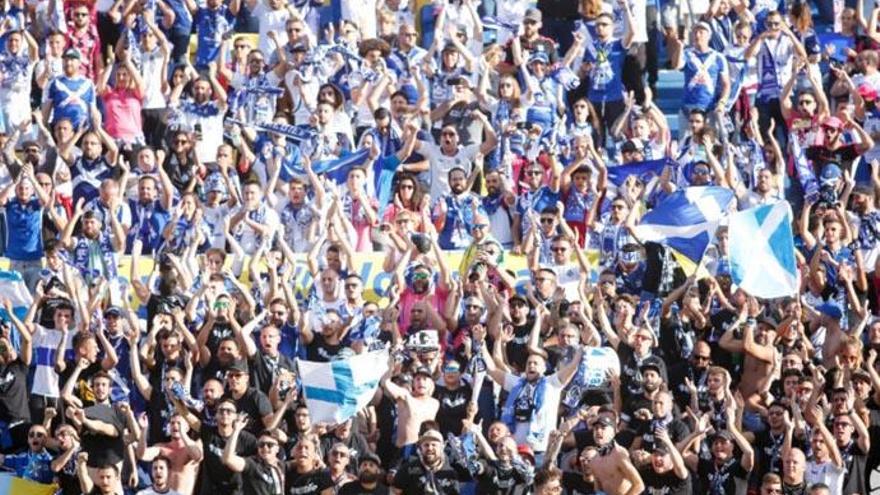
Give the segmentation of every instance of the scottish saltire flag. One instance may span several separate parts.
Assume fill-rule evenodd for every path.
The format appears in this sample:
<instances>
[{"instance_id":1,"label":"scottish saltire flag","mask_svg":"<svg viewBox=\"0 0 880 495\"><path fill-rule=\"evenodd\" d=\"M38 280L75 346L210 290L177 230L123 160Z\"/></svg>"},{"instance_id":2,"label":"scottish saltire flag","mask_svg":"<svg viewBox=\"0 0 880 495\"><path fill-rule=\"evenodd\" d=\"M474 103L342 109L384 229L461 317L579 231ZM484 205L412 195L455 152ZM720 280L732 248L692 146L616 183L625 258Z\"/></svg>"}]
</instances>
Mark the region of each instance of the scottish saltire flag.
<instances>
[{"instance_id":1,"label":"scottish saltire flag","mask_svg":"<svg viewBox=\"0 0 880 495\"><path fill-rule=\"evenodd\" d=\"M357 355L344 359L328 362L315 362L296 359L307 407L313 422L318 423L324 422L332 424L338 424L350 418L369 403L379 385L380 379L387 369L388 357L387 349Z\"/></svg>"},{"instance_id":2,"label":"scottish saltire flag","mask_svg":"<svg viewBox=\"0 0 880 495\"><path fill-rule=\"evenodd\" d=\"M792 212L788 202L782 201L771 205L762 205L731 215L729 223L729 237L731 274L733 282L751 295L765 299L790 296L798 292L798 274L794 251L793 235L791 226Z\"/></svg>"},{"instance_id":3,"label":"scottish saltire flag","mask_svg":"<svg viewBox=\"0 0 880 495\"><path fill-rule=\"evenodd\" d=\"M0 495L53 495L58 488L58 486L54 484L47 485L16 477L9 473L0 473Z\"/></svg>"},{"instance_id":4,"label":"scottish saltire flag","mask_svg":"<svg viewBox=\"0 0 880 495\"><path fill-rule=\"evenodd\" d=\"M701 259L720 222L734 198L733 190L714 186L703 186L701 187L691 187L677 191L660 202L654 209L643 216L635 231L637 237L642 241L653 241L675 249L683 255L696 262Z\"/></svg>"},{"instance_id":5,"label":"scottish saltire flag","mask_svg":"<svg viewBox=\"0 0 880 495\"><path fill-rule=\"evenodd\" d=\"M668 164L675 164L671 159L663 159L634 162L622 165L608 167L608 180L618 186L623 185L627 178L632 175L636 175L639 178L646 184L650 182L654 177L658 177L662 174L664 167Z\"/></svg>"}]
</instances>

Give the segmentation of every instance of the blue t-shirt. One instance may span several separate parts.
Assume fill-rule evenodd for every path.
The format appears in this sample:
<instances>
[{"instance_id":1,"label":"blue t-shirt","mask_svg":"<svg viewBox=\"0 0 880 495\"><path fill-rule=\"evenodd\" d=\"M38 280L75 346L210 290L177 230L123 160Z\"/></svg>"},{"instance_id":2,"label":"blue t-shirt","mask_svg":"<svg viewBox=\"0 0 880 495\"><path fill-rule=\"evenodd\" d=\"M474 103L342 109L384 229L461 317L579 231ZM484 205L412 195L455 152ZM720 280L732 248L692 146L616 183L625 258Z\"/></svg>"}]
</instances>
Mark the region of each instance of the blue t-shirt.
<instances>
[{"instance_id":1,"label":"blue t-shirt","mask_svg":"<svg viewBox=\"0 0 880 495\"><path fill-rule=\"evenodd\" d=\"M215 9L200 8L196 13L194 20L198 40L194 67L199 68L207 67L209 63L217 59L221 45L225 35L232 30L234 23L234 17L225 4Z\"/></svg>"},{"instance_id":2,"label":"blue t-shirt","mask_svg":"<svg viewBox=\"0 0 880 495\"><path fill-rule=\"evenodd\" d=\"M623 84L621 79L624 60L627 52L620 40L613 39L606 42L595 40L593 50L587 50L583 60L593 65L590 75L590 84L588 97L591 102L607 102L623 100Z\"/></svg>"},{"instance_id":3,"label":"blue t-shirt","mask_svg":"<svg viewBox=\"0 0 880 495\"><path fill-rule=\"evenodd\" d=\"M165 0L175 15L174 21L170 29L172 33L188 34L192 31L193 17L184 0Z\"/></svg>"},{"instance_id":4,"label":"blue t-shirt","mask_svg":"<svg viewBox=\"0 0 880 495\"><path fill-rule=\"evenodd\" d=\"M17 197L13 197L6 203L6 255L9 259L19 261L33 261L41 259L43 253L42 232L42 225L43 209L38 199L34 198L23 204Z\"/></svg>"},{"instance_id":5,"label":"blue t-shirt","mask_svg":"<svg viewBox=\"0 0 880 495\"><path fill-rule=\"evenodd\" d=\"M81 127L90 117L90 110L96 103L95 89L91 80L79 75L69 77L62 75L52 80L48 88L47 97L52 102L53 118L52 123L56 122L63 117L70 120L74 129Z\"/></svg>"},{"instance_id":6,"label":"blue t-shirt","mask_svg":"<svg viewBox=\"0 0 880 495\"><path fill-rule=\"evenodd\" d=\"M54 477L51 467L52 456L45 449L40 452L34 453L29 451L5 456L3 466L14 471L16 476L22 478L46 484L51 483Z\"/></svg>"},{"instance_id":7,"label":"blue t-shirt","mask_svg":"<svg viewBox=\"0 0 880 495\"><path fill-rule=\"evenodd\" d=\"M698 108L702 110L707 110L717 103L722 86L722 78L728 76L728 69L726 60L723 54L711 49L703 53L698 52L692 49L686 49L684 55L684 84L683 103L685 107Z\"/></svg>"}]
</instances>

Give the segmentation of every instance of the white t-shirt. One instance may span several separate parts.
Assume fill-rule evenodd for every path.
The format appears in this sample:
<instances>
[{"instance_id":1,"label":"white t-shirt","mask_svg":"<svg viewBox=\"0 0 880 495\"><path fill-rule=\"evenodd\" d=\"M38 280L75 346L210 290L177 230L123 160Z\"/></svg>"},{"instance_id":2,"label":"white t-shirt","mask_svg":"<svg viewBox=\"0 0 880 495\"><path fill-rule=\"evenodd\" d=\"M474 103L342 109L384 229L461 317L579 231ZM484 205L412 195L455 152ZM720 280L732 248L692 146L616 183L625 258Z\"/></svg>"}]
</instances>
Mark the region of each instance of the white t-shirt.
<instances>
[{"instance_id":1,"label":"white t-shirt","mask_svg":"<svg viewBox=\"0 0 880 495\"><path fill-rule=\"evenodd\" d=\"M47 397L55 398L59 397L59 375L55 372L54 367L56 356L56 351L63 335L60 331L36 325L32 343L33 353L36 362L33 382L31 393ZM65 350L72 348L72 343L75 332L69 332ZM45 361L41 356L46 356Z\"/></svg>"},{"instance_id":2,"label":"white t-shirt","mask_svg":"<svg viewBox=\"0 0 880 495\"><path fill-rule=\"evenodd\" d=\"M282 46L286 44L288 40L286 33L286 23L290 16L289 10L285 8L274 10L263 0L257 5L253 11L253 15L259 20L259 35L258 48L267 59L276 49L274 42L269 38L268 33L273 31L276 33L278 41Z\"/></svg>"},{"instance_id":3,"label":"white t-shirt","mask_svg":"<svg viewBox=\"0 0 880 495\"><path fill-rule=\"evenodd\" d=\"M163 56L160 49L156 48L151 53L142 53L141 72L144 86L143 91L143 109L161 109L167 107L167 101L162 91L162 82L164 79L164 74L162 74L163 64Z\"/></svg>"},{"instance_id":4,"label":"white t-shirt","mask_svg":"<svg viewBox=\"0 0 880 495\"><path fill-rule=\"evenodd\" d=\"M542 452L546 451L549 440L549 432L556 430L558 411L558 407L563 386L556 373L546 377L546 383L543 402L543 407L548 408L544 416L544 424L541 428L547 433L542 437L542 441L538 442L528 443L534 452ZM527 444L530 424L529 422L517 422L513 433L517 444ZM511 392L519 382L521 378L508 372L505 377L504 390Z\"/></svg>"},{"instance_id":5,"label":"white t-shirt","mask_svg":"<svg viewBox=\"0 0 880 495\"><path fill-rule=\"evenodd\" d=\"M804 478L806 486L810 486L817 483L825 483L830 489L830 494L842 494L844 477L846 473L846 469L842 467L838 468L830 461L819 464L812 460L806 462L806 469L804 474Z\"/></svg>"},{"instance_id":6,"label":"white t-shirt","mask_svg":"<svg viewBox=\"0 0 880 495\"><path fill-rule=\"evenodd\" d=\"M471 170L471 165L480 148L480 144L477 143L466 146L460 146L455 154L451 156L444 155L437 144L420 141L419 153L428 159L430 166L430 192L431 198L438 198L451 192L448 181L448 172L455 167L462 167L468 175Z\"/></svg>"}]
</instances>

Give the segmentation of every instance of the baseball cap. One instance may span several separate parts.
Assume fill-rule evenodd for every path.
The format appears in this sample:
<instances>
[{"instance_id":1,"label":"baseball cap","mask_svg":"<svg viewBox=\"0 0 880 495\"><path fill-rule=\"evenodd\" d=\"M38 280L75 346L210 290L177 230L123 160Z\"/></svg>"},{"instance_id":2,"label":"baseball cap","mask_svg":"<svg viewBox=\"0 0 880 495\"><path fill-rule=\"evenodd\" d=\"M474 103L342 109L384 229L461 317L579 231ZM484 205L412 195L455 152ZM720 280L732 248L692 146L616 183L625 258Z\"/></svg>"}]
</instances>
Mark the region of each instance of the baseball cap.
<instances>
[{"instance_id":1,"label":"baseball cap","mask_svg":"<svg viewBox=\"0 0 880 495\"><path fill-rule=\"evenodd\" d=\"M870 384L873 382L868 372L862 369L854 369L851 374L851 380L862 380L867 383Z\"/></svg>"},{"instance_id":2,"label":"baseball cap","mask_svg":"<svg viewBox=\"0 0 880 495\"><path fill-rule=\"evenodd\" d=\"M829 127L839 129L843 127L843 122L838 118L834 116L830 116L823 120L822 125L825 127Z\"/></svg>"},{"instance_id":3,"label":"baseball cap","mask_svg":"<svg viewBox=\"0 0 880 495\"><path fill-rule=\"evenodd\" d=\"M423 433L419 438L419 443L426 441L437 441L442 443L444 440L443 435L438 431L434 429L429 429Z\"/></svg>"},{"instance_id":4,"label":"baseball cap","mask_svg":"<svg viewBox=\"0 0 880 495\"><path fill-rule=\"evenodd\" d=\"M452 42L447 42L444 46L442 51L458 51L458 49L456 45Z\"/></svg>"},{"instance_id":5,"label":"baseball cap","mask_svg":"<svg viewBox=\"0 0 880 495\"><path fill-rule=\"evenodd\" d=\"M111 306L106 309L105 310L103 314L105 317L112 316L121 316L122 312L121 308L117 306Z\"/></svg>"},{"instance_id":6,"label":"baseball cap","mask_svg":"<svg viewBox=\"0 0 880 495\"><path fill-rule=\"evenodd\" d=\"M244 360L235 360L232 364L228 366L227 371L231 372L242 373L249 373L248 363Z\"/></svg>"},{"instance_id":7,"label":"baseball cap","mask_svg":"<svg viewBox=\"0 0 880 495\"><path fill-rule=\"evenodd\" d=\"M642 152L644 149L644 144L638 139L630 139L623 144L621 148L621 152Z\"/></svg>"},{"instance_id":8,"label":"baseball cap","mask_svg":"<svg viewBox=\"0 0 880 495\"><path fill-rule=\"evenodd\" d=\"M732 441L733 437L729 430L717 430L712 437L712 442L716 441L720 439L721 440Z\"/></svg>"},{"instance_id":9,"label":"baseball cap","mask_svg":"<svg viewBox=\"0 0 880 495\"><path fill-rule=\"evenodd\" d=\"M639 368L642 373L649 370L655 370L658 374L663 375L663 369L659 361L649 360L641 364Z\"/></svg>"},{"instance_id":10,"label":"baseball cap","mask_svg":"<svg viewBox=\"0 0 880 495\"><path fill-rule=\"evenodd\" d=\"M526 444L519 444L517 447L517 451L520 456L528 458L533 465L535 461L535 456L533 450Z\"/></svg>"},{"instance_id":11,"label":"baseball cap","mask_svg":"<svg viewBox=\"0 0 880 495\"><path fill-rule=\"evenodd\" d=\"M756 320L757 323L762 323L770 327L775 330L778 326L778 322L772 316L766 315L761 315Z\"/></svg>"},{"instance_id":12,"label":"baseball cap","mask_svg":"<svg viewBox=\"0 0 880 495\"><path fill-rule=\"evenodd\" d=\"M700 21L696 23L695 23L693 27L694 30L699 29L697 28L708 30L711 34L712 30L712 29L709 23L705 21Z\"/></svg>"},{"instance_id":13,"label":"baseball cap","mask_svg":"<svg viewBox=\"0 0 880 495\"><path fill-rule=\"evenodd\" d=\"M830 301L820 305L816 307L816 310L822 314L829 317L833 319L839 320L843 315L843 311L840 305L834 301Z\"/></svg>"},{"instance_id":14,"label":"baseball cap","mask_svg":"<svg viewBox=\"0 0 880 495\"><path fill-rule=\"evenodd\" d=\"M358 465L362 464L363 462L370 461L374 463L378 466L381 466L381 461L379 457L375 453L371 452L365 452L360 454L358 461Z\"/></svg>"},{"instance_id":15,"label":"baseball cap","mask_svg":"<svg viewBox=\"0 0 880 495\"><path fill-rule=\"evenodd\" d=\"M79 60L82 58L81 53L75 48L71 47L66 50L65 51L62 56L62 58L71 58Z\"/></svg>"},{"instance_id":16,"label":"baseball cap","mask_svg":"<svg viewBox=\"0 0 880 495\"><path fill-rule=\"evenodd\" d=\"M542 22L542 12L536 8L530 8L526 10L523 20L529 20L537 22Z\"/></svg>"},{"instance_id":17,"label":"baseball cap","mask_svg":"<svg viewBox=\"0 0 880 495\"><path fill-rule=\"evenodd\" d=\"M866 100L873 100L877 99L878 95L877 91L874 87L869 84L863 84L858 87L858 92L861 97Z\"/></svg>"},{"instance_id":18,"label":"baseball cap","mask_svg":"<svg viewBox=\"0 0 880 495\"><path fill-rule=\"evenodd\" d=\"M549 64L549 59L546 53L542 51L536 51L530 55L528 63L531 64L535 62L540 62L545 64Z\"/></svg>"}]
</instances>

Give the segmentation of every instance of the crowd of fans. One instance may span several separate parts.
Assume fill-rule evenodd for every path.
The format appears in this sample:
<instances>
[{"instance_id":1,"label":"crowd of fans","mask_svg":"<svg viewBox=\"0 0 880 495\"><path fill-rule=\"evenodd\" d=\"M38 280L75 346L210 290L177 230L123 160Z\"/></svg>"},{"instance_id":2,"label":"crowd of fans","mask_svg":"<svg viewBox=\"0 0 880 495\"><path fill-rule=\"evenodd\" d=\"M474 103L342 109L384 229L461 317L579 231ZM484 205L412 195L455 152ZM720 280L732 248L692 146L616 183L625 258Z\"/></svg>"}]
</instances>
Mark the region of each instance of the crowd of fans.
<instances>
[{"instance_id":1,"label":"crowd of fans","mask_svg":"<svg viewBox=\"0 0 880 495\"><path fill-rule=\"evenodd\" d=\"M880 337L878 260L880 171L880 35L874 2L698 0L679 1L521 0L290 0L4 0L0 2L0 183L2 254L9 262L0 293L17 283L26 286L34 302L26 307L0 296L0 464L20 478L57 486L60 494L296 495L317 494L656 494L865 495L879 487L880 375L876 366ZM699 186L729 187L736 195L735 210L787 200L793 208L800 292L784 299L760 300L732 284L729 251L728 231L722 226L695 270L662 243L640 241L638 220L676 191ZM387 348L389 366L370 405L340 424L312 421L294 360L330 361ZM377 252L389 285L368 288L363 262ZM615 357L598 381L585 380L592 352ZM684 72L681 87L657 89L661 69ZM619 175L614 167L659 164L656 174ZM665 91L675 91L677 103L671 123L659 105ZM527 276L510 268L524 262Z\"/></svg>"}]
</instances>

